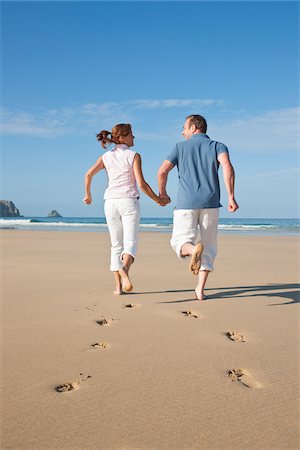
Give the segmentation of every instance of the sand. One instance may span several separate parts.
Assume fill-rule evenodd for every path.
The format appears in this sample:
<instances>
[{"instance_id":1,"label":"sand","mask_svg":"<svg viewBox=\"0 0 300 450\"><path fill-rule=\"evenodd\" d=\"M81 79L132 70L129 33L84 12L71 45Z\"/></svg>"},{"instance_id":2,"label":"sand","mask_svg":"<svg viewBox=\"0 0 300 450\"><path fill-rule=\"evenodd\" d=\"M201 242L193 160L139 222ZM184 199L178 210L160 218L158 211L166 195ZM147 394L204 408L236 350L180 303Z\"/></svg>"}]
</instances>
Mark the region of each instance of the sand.
<instances>
[{"instance_id":1,"label":"sand","mask_svg":"<svg viewBox=\"0 0 300 450\"><path fill-rule=\"evenodd\" d=\"M188 261L179 262L169 245L169 234L145 233L140 235L139 255L132 269L135 293L122 296L113 296L113 280L108 268L110 248L107 233L91 233L2 230L2 330L1 334L2 364L2 449L232 449L299 449L299 374L297 361L299 342L298 310L299 296L299 261L297 255L300 240L294 237L219 235L219 251L214 272L208 280L205 303L193 300L195 279L188 271Z\"/></svg>"}]
</instances>

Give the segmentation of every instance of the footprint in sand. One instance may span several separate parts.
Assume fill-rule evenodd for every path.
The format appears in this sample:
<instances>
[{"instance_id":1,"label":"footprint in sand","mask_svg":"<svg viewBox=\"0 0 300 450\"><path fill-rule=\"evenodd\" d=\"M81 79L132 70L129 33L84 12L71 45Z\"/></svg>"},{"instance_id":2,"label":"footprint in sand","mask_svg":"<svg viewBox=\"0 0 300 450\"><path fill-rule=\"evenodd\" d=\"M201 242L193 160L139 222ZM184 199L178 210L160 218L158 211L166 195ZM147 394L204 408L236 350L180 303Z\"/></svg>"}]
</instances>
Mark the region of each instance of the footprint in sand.
<instances>
[{"instance_id":1,"label":"footprint in sand","mask_svg":"<svg viewBox=\"0 0 300 450\"><path fill-rule=\"evenodd\" d=\"M92 344L90 345L94 348L104 349L108 347L108 344L104 342L98 342L94 344Z\"/></svg>"},{"instance_id":2,"label":"footprint in sand","mask_svg":"<svg viewBox=\"0 0 300 450\"><path fill-rule=\"evenodd\" d=\"M263 386L258 382L257 382L249 372L245 369L230 369L228 372L228 377L229 377L231 381L238 381L245 386L250 388L257 389L261 388Z\"/></svg>"},{"instance_id":3,"label":"footprint in sand","mask_svg":"<svg viewBox=\"0 0 300 450\"><path fill-rule=\"evenodd\" d=\"M80 373L80 377L81 377L78 381L74 382L69 382L61 384L55 387L55 390L60 393L64 393L72 391L80 389L79 388L80 382L82 382L86 381L86 379L92 378L90 375L86 376L85 377L83 373Z\"/></svg>"},{"instance_id":4,"label":"footprint in sand","mask_svg":"<svg viewBox=\"0 0 300 450\"><path fill-rule=\"evenodd\" d=\"M104 319L97 320L96 323L101 326L107 326L111 325L112 322L118 319L108 319L102 318Z\"/></svg>"},{"instance_id":5,"label":"footprint in sand","mask_svg":"<svg viewBox=\"0 0 300 450\"><path fill-rule=\"evenodd\" d=\"M107 326L111 325L112 322L117 320L121 320L120 319L116 319L112 318L113 319L107 319L102 316L103 318L96 321L97 324L101 326Z\"/></svg>"},{"instance_id":6,"label":"footprint in sand","mask_svg":"<svg viewBox=\"0 0 300 450\"><path fill-rule=\"evenodd\" d=\"M197 318L200 317L195 313L192 311L182 311L182 314L187 315L185 316Z\"/></svg>"},{"instance_id":7,"label":"footprint in sand","mask_svg":"<svg viewBox=\"0 0 300 450\"><path fill-rule=\"evenodd\" d=\"M75 382L69 382L56 386L55 389L56 391L62 393L71 391L79 389L79 383Z\"/></svg>"},{"instance_id":8,"label":"footprint in sand","mask_svg":"<svg viewBox=\"0 0 300 450\"><path fill-rule=\"evenodd\" d=\"M98 320L95 322L101 326L104 326L109 325L111 321L109 320L103 319L99 319L101 320Z\"/></svg>"},{"instance_id":9,"label":"footprint in sand","mask_svg":"<svg viewBox=\"0 0 300 450\"><path fill-rule=\"evenodd\" d=\"M245 338L243 334L242 334L237 331L230 331L226 333L226 336L231 340L237 342L245 342Z\"/></svg>"}]
</instances>

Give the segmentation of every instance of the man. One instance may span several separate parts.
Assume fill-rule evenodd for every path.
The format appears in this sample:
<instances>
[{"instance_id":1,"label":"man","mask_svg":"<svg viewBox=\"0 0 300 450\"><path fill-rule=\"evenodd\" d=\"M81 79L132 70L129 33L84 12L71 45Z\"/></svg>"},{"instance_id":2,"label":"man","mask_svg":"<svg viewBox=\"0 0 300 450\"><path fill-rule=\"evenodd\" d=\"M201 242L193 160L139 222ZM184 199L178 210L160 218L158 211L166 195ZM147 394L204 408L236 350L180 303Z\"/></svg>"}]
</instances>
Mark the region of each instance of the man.
<instances>
[{"instance_id":1,"label":"man","mask_svg":"<svg viewBox=\"0 0 300 450\"><path fill-rule=\"evenodd\" d=\"M191 115L186 118L182 134L187 141L177 143L161 166L158 172L158 180L160 196L168 198L166 188L168 173L177 165L179 181L176 208L174 212L173 229L171 245L180 259L191 256L189 268L194 275L199 275L199 280L195 290L195 297L199 300L205 300L204 289L210 271L213 271L213 265L217 250L217 231L220 202L220 190L218 172L219 164L222 168L225 186L228 194L228 211L233 212L239 208L234 196L234 170L231 164L227 147L223 144L212 140L206 135L207 125L205 118L200 115Z\"/></svg>"}]
</instances>

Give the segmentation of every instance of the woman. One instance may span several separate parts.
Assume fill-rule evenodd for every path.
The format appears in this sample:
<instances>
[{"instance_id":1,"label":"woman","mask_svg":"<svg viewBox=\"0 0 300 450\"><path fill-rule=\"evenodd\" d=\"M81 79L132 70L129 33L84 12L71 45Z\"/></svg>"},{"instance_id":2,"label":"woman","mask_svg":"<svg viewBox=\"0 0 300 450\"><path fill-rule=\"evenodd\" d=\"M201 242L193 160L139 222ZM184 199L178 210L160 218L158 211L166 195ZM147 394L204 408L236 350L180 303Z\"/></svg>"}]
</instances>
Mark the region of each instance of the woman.
<instances>
[{"instance_id":1,"label":"woman","mask_svg":"<svg viewBox=\"0 0 300 450\"><path fill-rule=\"evenodd\" d=\"M108 175L108 186L104 195L105 204L104 208L111 241L111 260L110 269L114 274L116 286L114 294L120 295L124 292L130 292L133 288L129 275L129 270L136 257L138 228L140 216L139 194L136 184L137 183L143 192L161 206L165 206L170 201L158 197L144 179L141 164L141 156L129 148L134 146L134 138L130 124L117 124L110 132L105 130L100 132L96 137L104 149L107 144L115 144L111 150L106 151L88 171L85 176L85 186L86 194L83 202L90 205L92 201L90 189L93 176L104 168Z\"/></svg>"}]
</instances>

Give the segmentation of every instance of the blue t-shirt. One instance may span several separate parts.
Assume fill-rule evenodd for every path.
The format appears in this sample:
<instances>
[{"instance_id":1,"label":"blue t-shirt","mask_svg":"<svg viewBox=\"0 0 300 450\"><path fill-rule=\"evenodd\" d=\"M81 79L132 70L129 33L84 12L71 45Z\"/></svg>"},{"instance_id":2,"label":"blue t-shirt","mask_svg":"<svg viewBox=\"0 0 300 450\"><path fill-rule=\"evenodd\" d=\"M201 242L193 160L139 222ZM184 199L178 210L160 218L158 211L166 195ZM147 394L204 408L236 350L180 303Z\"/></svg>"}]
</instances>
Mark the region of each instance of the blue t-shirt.
<instances>
[{"instance_id":1,"label":"blue t-shirt","mask_svg":"<svg viewBox=\"0 0 300 450\"><path fill-rule=\"evenodd\" d=\"M223 144L212 140L205 134L193 134L188 140L177 143L166 159L177 166L179 181L176 206L177 209L189 209L218 208L221 206L220 201L220 189L218 173L219 164L217 157L224 152L228 153L227 147Z\"/></svg>"}]
</instances>

